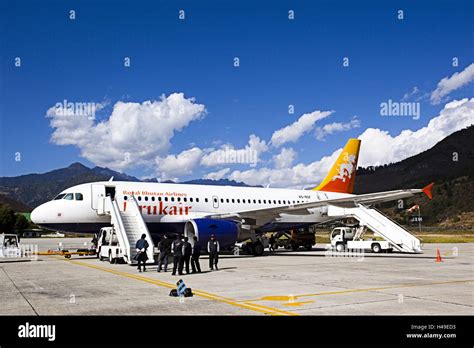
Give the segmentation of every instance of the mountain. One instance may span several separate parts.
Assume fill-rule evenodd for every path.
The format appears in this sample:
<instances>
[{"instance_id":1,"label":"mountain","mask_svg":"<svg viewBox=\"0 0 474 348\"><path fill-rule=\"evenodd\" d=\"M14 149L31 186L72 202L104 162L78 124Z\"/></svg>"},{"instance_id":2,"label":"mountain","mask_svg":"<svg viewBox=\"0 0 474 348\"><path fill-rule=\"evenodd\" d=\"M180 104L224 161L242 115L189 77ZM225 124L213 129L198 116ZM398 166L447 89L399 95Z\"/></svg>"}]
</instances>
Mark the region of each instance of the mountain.
<instances>
[{"instance_id":1,"label":"mountain","mask_svg":"<svg viewBox=\"0 0 474 348\"><path fill-rule=\"evenodd\" d=\"M99 167L89 168L80 163L76 162L67 167L40 174L30 174L13 177L0 177L0 196L4 196L0 201L11 206L15 205L17 209L22 205L22 212L28 207L33 208L51 199L60 192L69 187L87 182L108 180L113 176L116 181L140 181L137 178L108 169Z\"/></svg>"},{"instance_id":2,"label":"mountain","mask_svg":"<svg viewBox=\"0 0 474 348\"><path fill-rule=\"evenodd\" d=\"M420 188L434 181L433 200L429 200L422 195L406 200L404 209L416 203L420 204L422 213L427 223L441 223L448 221L462 223L465 219L462 214L474 212L474 125L450 135L428 150L399 162L383 166L367 168L358 168L355 189L356 194L407 188ZM89 168L80 163L74 163L67 167L40 174L31 174L14 177L0 177L0 203L7 204L13 207L17 211L28 211L40 204L51 199L61 191L68 187L88 182L109 180L113 176L115 181L140 181L138 178L114 171L110 169L98 167ZM189 184L244 186L250 186L245 184L226 179L216 180L200 179L183 182ZM397 202L390 202L380 206L388 215L402 222L407 218L403 210L398 209ZM157 179L144 179L143 182L157 182Z\"/></svg>"},{"instance_id":3,"label":"mountain","mask_svg":"<svg viewBox=\"0 0 474 348\"><path fill-rule=\"evenodd\" d=\"M99 167L89 168L80 163L76 162L67 167L40 174L30 174L13 177L0 177L0 204L6 204L13 208L15 211L24 212L30 211L35 207L51 199L60 192L65 189L72 186L84 183L96 181L108 181L112 176L114 181L141 181L138 178L106 168ZM227 179L217 180L198 179L184 182L182 183L191 184L221 185L240 186L249 186L245 184ZM143 182L158 182L157 179L144 179ZM172 181L163 181L166 183L175 183Z\"/></svg>"},{"instance_id":4,"label":"mountain","mask_svg":"<svg viewBox=\"0 0 474 348\"><path fill-rule=\"evenodd\" d=\"M358 169L354 189L354 193L358 194L406 188L421 188L434 181L433 199L429 200L423 196L419 196L407 200L405 208L416 203L421 206L421 214L425 216L424 223L438 223L447 220L459 220L462 212L474 212L474 125L453 133L428 150L397 163L376 167ZM400 221L406 219L405 213L399 210L395 203L393 202L382 205L385 212Z\"/></svg>"}]
</instances>

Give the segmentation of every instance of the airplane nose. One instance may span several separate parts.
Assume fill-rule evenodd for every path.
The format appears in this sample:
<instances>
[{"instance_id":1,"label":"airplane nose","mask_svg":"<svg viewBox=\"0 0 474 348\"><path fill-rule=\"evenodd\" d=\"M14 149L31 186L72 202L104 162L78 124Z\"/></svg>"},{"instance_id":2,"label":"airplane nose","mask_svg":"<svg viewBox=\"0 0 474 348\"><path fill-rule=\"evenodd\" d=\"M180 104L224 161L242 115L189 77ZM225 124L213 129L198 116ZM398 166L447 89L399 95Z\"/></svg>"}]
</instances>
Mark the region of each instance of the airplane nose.
<instances>
[{"instance_id":1,"label":"airplane nose","mask_svg":"<svg viewBox=\"0 0 474 348\"><path fill-rule=\"evenodd\" d=\"M31 212L30 217L31 221L36 224L39 224L45 220L44 213L44 209L43 205L40 205Z\"/></svg>"}]
</instances>

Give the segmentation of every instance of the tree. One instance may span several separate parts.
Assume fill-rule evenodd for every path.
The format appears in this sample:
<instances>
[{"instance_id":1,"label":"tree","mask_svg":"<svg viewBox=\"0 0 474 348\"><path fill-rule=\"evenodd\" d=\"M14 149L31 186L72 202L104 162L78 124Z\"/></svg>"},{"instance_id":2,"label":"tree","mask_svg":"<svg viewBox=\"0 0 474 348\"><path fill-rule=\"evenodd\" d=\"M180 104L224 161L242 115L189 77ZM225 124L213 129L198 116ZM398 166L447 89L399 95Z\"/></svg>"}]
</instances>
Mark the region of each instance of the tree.
<instances>
[{"instance_id":1,"label":"tree","mask_svg":"<svg viewBox=\"0 0 474 348\"><path fill-rule=\"evenodd\" d=\"M21 214L17 214L15 223L14 228L17 232L21 232L21 231L26 229L29 227L29 223L25 216Z\"/></svg>"},{"instance_id":2,"label":"tree","mask_svg":"<svg viewBox=\"0 0 474 348\"><path fill-rule=\"evenodd\" d=\"M14 211L12 209L5 205L0 205L0 232L7 233L11 233L11 232L15 225L16 219Z\"/></svg>"}]
</instances>

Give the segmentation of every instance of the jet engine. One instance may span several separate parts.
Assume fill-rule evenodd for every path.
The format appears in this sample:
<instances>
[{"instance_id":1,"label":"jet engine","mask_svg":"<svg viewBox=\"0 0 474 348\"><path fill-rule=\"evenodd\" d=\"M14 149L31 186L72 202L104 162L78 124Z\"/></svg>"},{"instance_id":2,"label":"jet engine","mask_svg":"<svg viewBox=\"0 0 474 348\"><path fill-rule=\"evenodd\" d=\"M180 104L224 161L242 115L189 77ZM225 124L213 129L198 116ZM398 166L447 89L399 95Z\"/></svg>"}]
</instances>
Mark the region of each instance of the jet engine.
<instances>
[{"instance_id":1,"label":"jet engine","mask_svg":"<svg viewBox=\"0 0 474 348\"><path fill-rule=\"evenodd\" d=\"M215 237L219 242L221 248L232 246L237 240L239 233L240 227L238 223L232 221L200 218L201 219L193 219L186 222L184 229L184 235L188 237L190 242L193 243L193 237L196 236L200 245L205 248L211 235L215 235Z\"/></svg>"}]
</instances>

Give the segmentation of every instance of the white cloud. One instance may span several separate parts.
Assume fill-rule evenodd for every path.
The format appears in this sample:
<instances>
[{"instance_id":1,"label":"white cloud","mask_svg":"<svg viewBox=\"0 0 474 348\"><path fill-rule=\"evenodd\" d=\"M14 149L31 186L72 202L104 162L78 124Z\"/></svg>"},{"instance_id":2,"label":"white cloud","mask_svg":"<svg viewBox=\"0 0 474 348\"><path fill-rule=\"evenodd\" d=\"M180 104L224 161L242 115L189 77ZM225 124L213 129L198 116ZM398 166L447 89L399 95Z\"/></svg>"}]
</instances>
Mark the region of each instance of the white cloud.
<instances>
[{"instance_id":1,"label":"white cloud","mask_svg":"<svg viewBox=\"0 0 474 348\"><path fill-rule=\"evenodd\" d=\"M316 121L323 119L331 115L333 111L320 111L318 110L313 112L302 115L298 120L291 124L274 132L271 138L271 142L275 147L279 147L286 143L291 142L295 142L304 134L312 130Z\"/></svg>"},{"instance_id":2,"label":"white cloud","mask_svg":"<svg viewBox=\"0 0 474 348\"><path fill-rule=\"evenodd\" d=\"M169 150L170 142L175 132L183 129L191 122L202 117L206 111L204 105L195 103L194 98L185 98L183 93L172 93L168 97L162 96L159 100L140 103L118 101L113 107L112 113L108 119L95 124L93 118L59 113L55 107L51 107L47 112L47 117L51 118L50 125L54 130L50 140L56 145L75 145L81 150L81 156L100 166L105 166L117 170L121 170L139 165L153 165L157 156L164 155Z\"/></svg>"},{"instance_id":3,"label":"white cloud","mask_svg":"<svg viewBox=\"0 0 474 348\"><path fill-rule=\"evenodd\" d=\"M439 104L445 96L449 95L451 92L460 88L474 80L474 62L467 67L463 71L454 73L451 77L445 77L439 81L437 87L431 94L431 104Z\"/></svg>"},{"instance_id":4,"label":"white cloud","mask_svg":"<svg viewBox=\"0 0 474 348\"><path fill-rule=\"evenodd\" d=\"M363 132L358 138L362 140L359 166L380 165L399 161L431 148L435 144L454 132L474 124L474 98L470 99L466 98L446 104L440 114L432 119L427 126L415 131L405 130L396 136L392 136L386 131L370 128ZM295 187L316 186L325 176L337 158L342 149L338 149L329 156L324 157L320 160L307 164L300 163L289 168L277 169L271 169L266 167L244 171L234 171L228 176L231 179L253 185L270 185L276 187Z\"/></svg>"},{"instance_id":5,"label":"white cloud","mask_svg":"<svg viewBox=\"0 0 474 348\"><path fill-rule=\"evenodd\" d=\"M273 162L275 163L275 167L279 169L286 168L290 167L296 158L297 157L297 153L291 148L282 148L279 154L273 156Z\"/></svg>"},{"instance_id":6,"label":"white cloud","mask_svg":"<svg viewBox=\"0 0 474 348\"><path fill-rule=\"evenodd\" d=\"M330 135L334 133L339 132L347 131L354 128L359 128L360 126L360 121L355 115L349 122L345 123L340 123L336 122L328 124L325 125L321 127L317 127L315 131L315 135L318 140L324 140L327 135Z\"/></svg>"},{"instance_id":7,"label":"white cloud","mask_svg":"<svg viewBox=\"0 0 474 348\"><path fill-rule=\"evenodd\" d=\"M195 147L190 149L183 151L177 155L169 155L163 158L159 157L156 158L157 172L158 175L162 180L167 179L177 180L181 176L188 175L192 174L193 169L198 166L202 157L203 152L200 148Z\"/></svg>"},{"instance_id":8,"label":"white cloud","mask_svg":"<svg viewBox=\"0 0 474 348\"><path fill-rule=\"evenodd\" d=\"M212 149L202 157L201 164L205 166L215 166L227 164L245 164L256 165L260 160L260 154L268 150L268 146L264 140L261 140L257 135L251 134L248 143L243 149L235 149L233 145L229 144L222 145L219 149L216 150Z\"/></svg>"},{"instance_id":9,"label":"white cloud","mask_svg":"<svg viewBox=\"0 0 474 348\"><path fill-rule=\"evenodd\" d=\"M209 173L204 176L204 179L219 180L225 177L225 176L230 170L230 168L225 168L218 171Z\"/></svg>"},{"instance_id":10,"label":"white cloud","mask_svg":"<svg viewBox=\"0 0 474 348\"><path fill-rule=\"evenodd\" d=\"M244 182L251 185L261 185L265 186L269 184L272 187L286 187L301 188L309 186L313 187L323 179L337 158L341 151L341 149L334 151L330 156L326 156L319 160L306 165L302 163L295 165L290 168L273 169L265 167L243 171L235 170L228 177L233 180Z\"/></svg>"},{"instance_id":11,"label":"white cloud","mask_svg":"<svg viewBox=\"0 0 474 348\"><path fill-rule=\"evenodd\" d=\"M427 126L415 131L408 130L404 130L399 134L395 136L391 136L388 132L380 129L369 128L362 133L358 138L362 140L361 151L359 162L360 166L380 165L397 162L414 155L429 149L451 133L469 126L474 123L474 98L470 99L465 98L461 100L451 102L445 105L438 116L431 119Z\"/></svg>"},{"instance_id":12,"label":"white cloud","mask_svg":"<svg viewBox=\"0 0 474 348\"><path fill-rule=\"evenodd\" d=\"M420 92L419 88L416 86L414 86L411 92L409 92L405 93L403 97L402 96L402 101L407 101L413 98L414 96L419 94Z\"/></svg>"}]
</instances>

